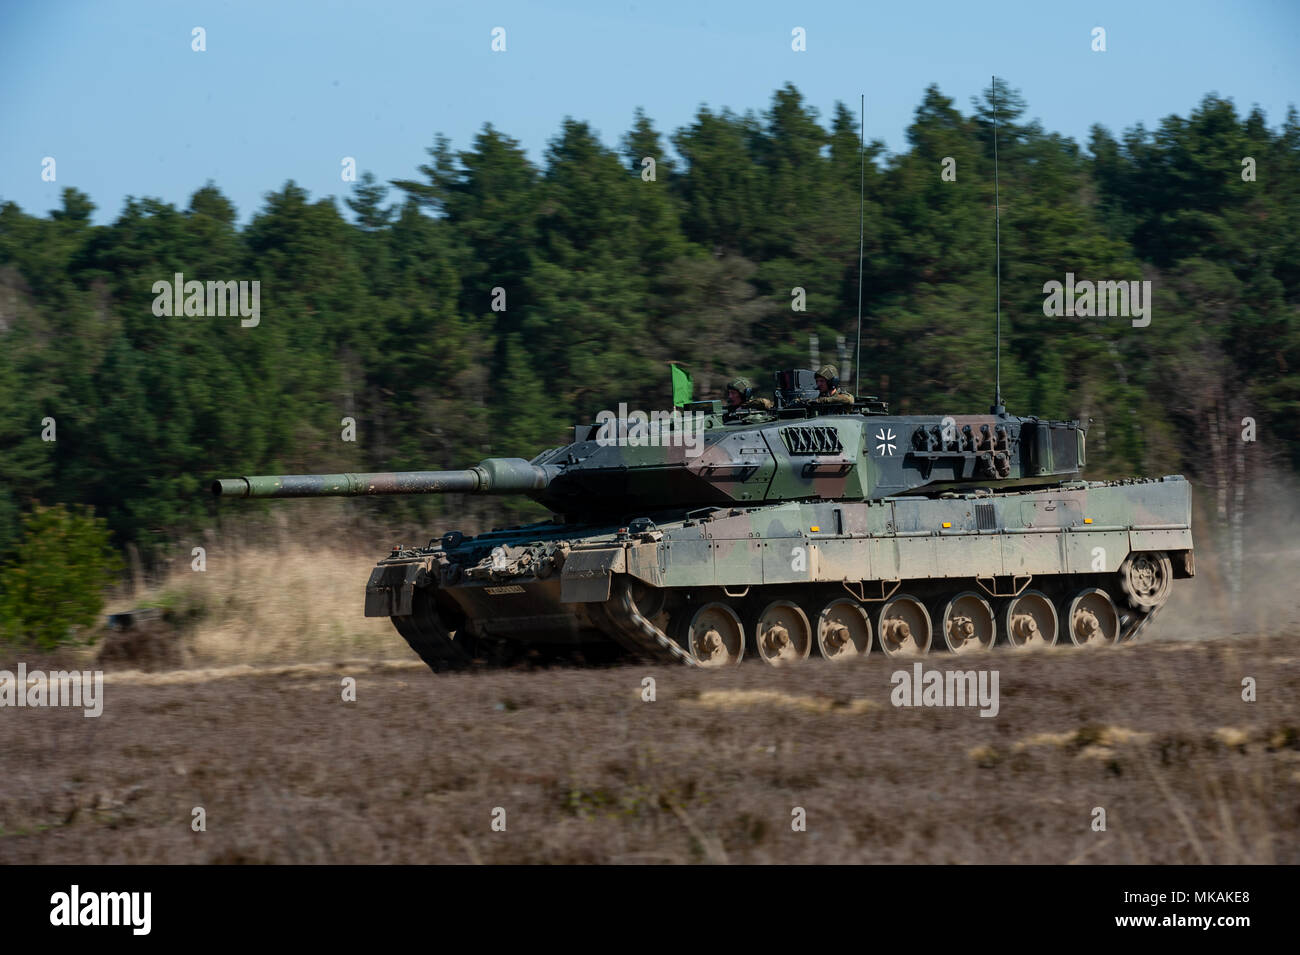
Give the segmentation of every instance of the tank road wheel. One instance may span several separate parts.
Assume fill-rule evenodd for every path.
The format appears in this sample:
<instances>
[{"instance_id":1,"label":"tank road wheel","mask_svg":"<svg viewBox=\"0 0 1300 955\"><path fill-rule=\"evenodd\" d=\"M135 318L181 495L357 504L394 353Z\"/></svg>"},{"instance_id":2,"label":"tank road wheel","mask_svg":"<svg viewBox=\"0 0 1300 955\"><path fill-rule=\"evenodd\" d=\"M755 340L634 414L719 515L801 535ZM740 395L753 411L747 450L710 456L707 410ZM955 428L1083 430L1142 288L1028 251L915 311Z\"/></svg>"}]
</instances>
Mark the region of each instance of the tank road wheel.
<instances>
[{"instance_id":1,"label":"tank road wheel","mask_svg":"<svg viewBox=\"0 0 1300 955\"><path fill-rule=\"evenodd\" d=\"M968 591L959 594L947 601L940 613L939 628L949 650L954 653L967 653L990 649L994 644L996 636L996 622L992 608L988 602L977 593Z\"/></svg>"},{"instance_id":2,"label":"tank road wheel","mask_svg":"<svg viewBox=\"0 0 1300 955\"><path fill-rule=\"evenodd\" d=\"M913 656L925 654L930 648L932 636L931 618L923 603L918 598L907 595L899 595L886 602L879 613L877 630L882 651L889 656Z\"/></svg>"},{"instance_id":3,"label":"tank road wheel","mask_svg":"<svg viewBox=\"0 0 1300 955\"><path fill-rule=\"evenodd\" d=\"M1163 552L1133 552L1128 555L1119 569L1120 585L1130 607L1140 611L1151 611L1163 605L1169 597L1172 585L1172 569L1169 557Z\"/></svg>"},{"instance_id":4,"label":"tank road wheel","mask_svg":"<svg viewBox=\"0 0 1300 955\"><path fill-rule=\"evenodd\" d=\"M812 644L811 628L807 616L801 608L789 600L779 600L769 603L758 617L754 630L755 646L761 659L770 665L781 666L801 662L809 656Z\"/></svg>"},{"instance_id":5,"label":"tank road wheel","mask_svg":"<svg viewBox=\"0 0 1300 955\"><path fill-rule=\"evenodd\" d=\"M735 611L725 603L711 602L702 606L695 612L686 628L686 649L700 667L719 667L737 664L743 658L745 646L744 626Z\"/></svg>"},{"instance_id":6,"label":"tank road wheel","mask_svg":"<svg viewBox=\"0 0 1300 955\"><path fill-rule=\"evenodd\" d=\"M817 643L823 657L834 662L842 662L864 656L870 652L872 641L872 629L868 613L855 601L848 598L838 598L828 603L820 612L817 625Z\"/></svg>"},{"instance_id":7,"label":"tank road wheel","mask_svg":"<svg viewBox=\"0 0 1300 955\"><path fill-rule=\"evenodd\" d=\"M1027 590L1018 597L1013 598L1007 603L1004 620L1004 627L1008 644L1018 649L1051 646L1055 645L1058 637L1058 615L1053 602L1043 593L1033 590Z\"/></svg>"},{"instance_id":8,"label":"tank road wheel","mask_svg":"<svg viewBox=\"0 0 1300 955\"><path fill-rule=\"evenodd\" d=\"M1112 645L1116 643L1120 632L1120 622L1118 613L1112 600L1102 589L1088 588L1076 594L1069 603L1065 621L1065 628L1074 646Z\"/></svg>"}]
</instances>

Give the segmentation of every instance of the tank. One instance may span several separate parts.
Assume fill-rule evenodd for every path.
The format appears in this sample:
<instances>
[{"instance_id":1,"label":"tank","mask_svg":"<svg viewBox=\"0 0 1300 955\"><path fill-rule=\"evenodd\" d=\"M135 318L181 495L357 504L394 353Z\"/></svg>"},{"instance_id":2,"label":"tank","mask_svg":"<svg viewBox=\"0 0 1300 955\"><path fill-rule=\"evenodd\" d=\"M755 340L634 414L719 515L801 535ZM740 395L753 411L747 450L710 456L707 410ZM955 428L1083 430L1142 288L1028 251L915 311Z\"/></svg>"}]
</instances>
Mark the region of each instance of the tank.
<instances>
[{"instance_id":1,"label":"tank","mask_svg":"<svg viewBox=\"0 0 1300 955\"><path fill-rule=\"evenodd\" d=\"M1086 428L1079 423L1009 415L997 404L988 414L894 415L875 397L840 405L816 403L811 370L779 371L771 408L729 411L719 402L694 402L667 414L600 414L595 424L575 425L572 443L524 458L490 458L467 470L239 477L211 484L219 497L262 498L444 493L522 495L549 508L550 520L470 536L452 529L419 548L396 548L377 563L365 588L364 615L386 617L434 671L479 662L506 663L523 652L568 648L704 667L732 666L751 656L778 667L818 656L840 664L874 652L897 656L1070 645L1116 645L1135 639L1168 600L1174 580L1194 576L1190 486L1181 476L1086 482Z\"/></svg>"}]
</instances>

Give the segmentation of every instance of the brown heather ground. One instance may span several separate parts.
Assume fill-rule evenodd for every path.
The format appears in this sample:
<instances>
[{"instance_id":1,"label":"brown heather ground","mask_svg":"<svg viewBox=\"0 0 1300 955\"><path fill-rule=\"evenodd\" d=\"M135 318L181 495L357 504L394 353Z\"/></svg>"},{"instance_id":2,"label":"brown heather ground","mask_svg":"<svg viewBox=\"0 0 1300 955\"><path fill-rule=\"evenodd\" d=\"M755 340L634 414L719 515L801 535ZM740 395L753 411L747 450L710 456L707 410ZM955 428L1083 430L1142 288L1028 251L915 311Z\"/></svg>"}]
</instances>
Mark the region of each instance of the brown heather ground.
<instances>
[{"instance_id":1,"label":"brown heather ground","mask_svg":"<svg viewBox=\"0 0 1300 955\"><path fill-rule=\"evenodd\" d=\"M819 662L780 672L752 662L724 674L645 666L433 674L408 660L106 675L104 716L93 720L72 709L0 709L0 863L209 862L335 863L846 862L1300 863L1300 631L1199 641L1160 640L1110 651L1057 650L961 659L961 667L997 666L1002 706L996 718L981 718L975 710L899 709L889 705L889 664L880 657L842 668ZM343 676L357 678L357 703L340 701ZM1258 703L1240 700L1244 676L1258 679ZM639 689L646 675L657 680L657 701L642 702ZM194 806L207 810L207 832L189 828ZM807 810L807 832L791 831L792 808ZM490 829L494 806L506 809L506 832ZM1092 810L1106 809L1107 831L1091 831ZM957 667L954 658L931 657L928 666Z\"/></svg>"}]
</instances>

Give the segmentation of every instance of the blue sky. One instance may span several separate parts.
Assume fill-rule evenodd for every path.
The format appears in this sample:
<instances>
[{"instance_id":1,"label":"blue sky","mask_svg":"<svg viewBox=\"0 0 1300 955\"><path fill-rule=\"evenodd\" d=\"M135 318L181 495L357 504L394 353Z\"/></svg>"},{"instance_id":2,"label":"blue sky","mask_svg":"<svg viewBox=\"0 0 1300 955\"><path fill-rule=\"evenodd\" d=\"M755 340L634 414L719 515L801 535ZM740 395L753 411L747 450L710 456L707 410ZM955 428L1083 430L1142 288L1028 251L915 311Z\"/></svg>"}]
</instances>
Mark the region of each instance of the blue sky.
<instances>
[{"instance_id":1,"label":"blue sky","mask_svg":"<svg viewBox=\"0 0 1300 955\"><path fill-rule=\"evenodd\" d=\"M1019 89L1043 126L1085 142L1090 124L1101 123L1117 133L1139 121L1151 126L1170 113L1187 114L1208 91L1233 98L1241 110L1262 106L1274 128L1300 96L1300 2L1289 0L1106 2L721 2L698 0L438 3L257 0L5 1L0 4L0 195L37 214L57 206L60 189L73 185L93 197L99 223L116 218L127 195L158 197L182 207L211 178L247 220L268 192L292 178L316 196L346 194L339 163L345 155L383 179L411 177L438 131L464 149L485 121L520 140L536 160L566 114L588 121L614 146L641 105L664 134L689 122L700 104L762 111L779 85L792 81L827 121L837 98L856 110L859 92L867 95L867 134L896 152L926 86L935 82L963 111L993 73ZM191 51L191 29L206 29L207 52ZM506 28L506 52L491 52L491 30ZM807 52L791 51L792 28L806 29ZM1091 50L1091 30L1106 28L1107 52ZM57 181L41 181L44 156L57 160Z\"/></svg>"}]
</instances>

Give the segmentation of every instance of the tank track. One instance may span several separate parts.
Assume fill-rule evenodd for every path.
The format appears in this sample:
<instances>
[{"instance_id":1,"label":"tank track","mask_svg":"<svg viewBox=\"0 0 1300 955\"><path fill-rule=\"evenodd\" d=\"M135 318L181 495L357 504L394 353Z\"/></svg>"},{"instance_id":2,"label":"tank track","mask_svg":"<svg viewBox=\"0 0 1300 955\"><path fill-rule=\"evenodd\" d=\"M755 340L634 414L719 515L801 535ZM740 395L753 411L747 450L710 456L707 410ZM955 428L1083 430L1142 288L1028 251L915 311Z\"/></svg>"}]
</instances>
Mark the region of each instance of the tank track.
<instances>
[{"instance_id":1,"label":"tank track","mask_svg":"<svg viewBox=\"0 0 1300 955\"><path fill-rule=\"evenodd\" d=\"M621 575L611 582L611 599L603 604L591 604L594 615L605 625L608 634L630 652L654 662L680 663L690 667L699 666L694 658L683 648L665 634L641 613L633 599L630 579Z\"/></svg>"},{"instance_id":2,"label":"tank track","mask_svg":"<svg viewBox=\"0 0 1300 955\"><path fill-rule=\"evenodd\" d=\"M623 576L612 581L610 600L603 604L591 604L593 618L605 626L607 634L627 650L640 658L663 663L675 662L694 667L700 666L689 652L665 634L640 612L633 598L630 580ZM1133 643L1163 608L1163 603L1149 610L1127 607L1121 613L1121 628L1115 644ZM1069 639L1062 637L1056 645L1066 645Z\"/></svg>"},{"instance_id":3,"label":"tank track","mask_svg":"<svg viewBox=\"0 0 1300 955\"><path fill-rule=\"evenodd\" d=\"M630 580L624 577L613 581L611 599L607 603L588 605L593 618L603 626L604 632L634 656L660 663L678 663L691 667L699 666L690 654L665 634L641 613L632 596ZM398 632L423 661L435 672L464 668L472 664L481 649L475 642L454 638L445 630L427 593L418 589L413 600L412 615L390 617Z\"/></svg>"},{"instance_id":4,"label":"tank track","mask_svg":"<svg viewBox=\"0 0 1300 955\"><path fill-rule=\"evenodd\" d=\"M635 657L655 663L675 663L698 668L698 663L686 649L661 630L640 611L633 596L631 580L625 576L616 576L611 582L611 597L607 602L588 604L588 610L592 618L610 638ZM469 667L479 654L470 640L453 639L443 626L427 593L417 591L410 616L391 618L397 630L416 653L435 672ZM1120 633L1116 642L1124 644L1134 642L1163 608L1163 603L1150 610L1126 608L1122 612Z\"/></svg>"},{"instance_id":5,"label":"tank track","mask_svg":"<svg viewBox=\"0 0 1300 955\"><path fill-rule=\"evenodd\" d=\"M1130 643L1136 641L1141 632L1157 615L1163 609L1164 603L1148 611L1136 610L1129 609L1128 613L1134 619L1121 631L1117 643Z\"/></svg>"},{"instance_id":6,"label":"tank track","mask_svg":"<svg viewBox=\"0 0 1300 955\"><path fill-rule=\"evenodd\" d=\"M427 665L435 672L465 667L471 663L474 650L464 641L453 640L437 617L432 601L427 592L417 589L413 598L411 615L389 617L395 627L408 644Z\"/></svg>"}]
</instances>

